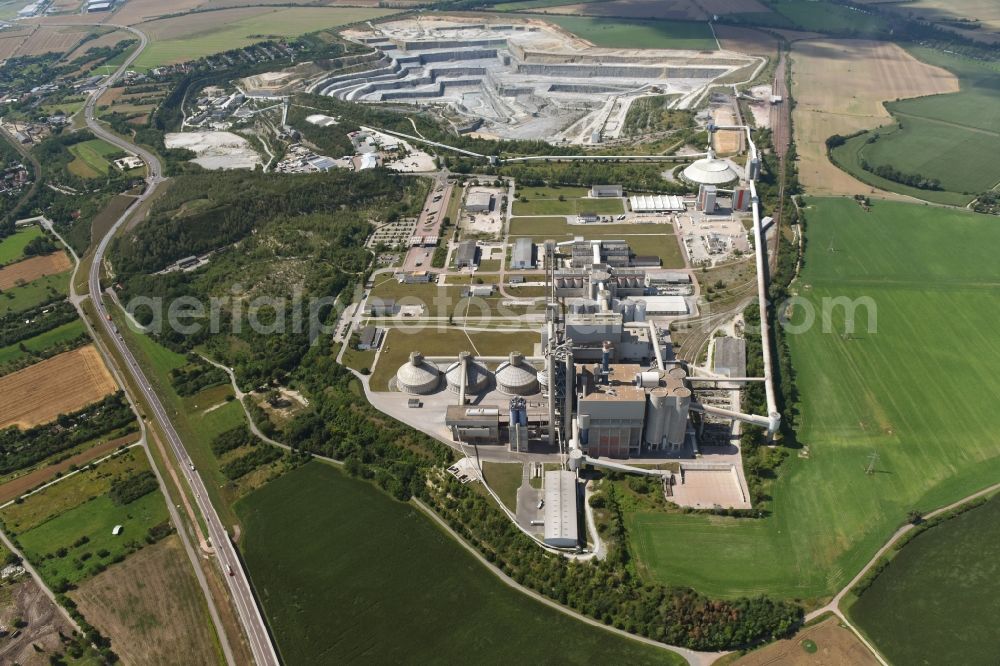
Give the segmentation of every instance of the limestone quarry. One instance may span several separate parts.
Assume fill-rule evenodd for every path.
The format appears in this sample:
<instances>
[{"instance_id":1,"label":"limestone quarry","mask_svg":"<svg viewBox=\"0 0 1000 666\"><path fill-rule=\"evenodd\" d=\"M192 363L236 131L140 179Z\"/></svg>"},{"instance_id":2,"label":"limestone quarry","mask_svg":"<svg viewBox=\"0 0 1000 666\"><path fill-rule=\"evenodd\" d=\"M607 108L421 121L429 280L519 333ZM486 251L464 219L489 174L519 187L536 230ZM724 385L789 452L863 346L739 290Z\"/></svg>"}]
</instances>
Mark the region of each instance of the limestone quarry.
<instances>
[{"instance_id":1,"label":"limestone quarry","mask_svg":"<svg viewBox=\"0 0 1000 666\"><path fill-rule=\"evenodd\" d=\"M599 48L544 22L486 23L446 17L421 17L344 31L343 37L374 48L380 57L364 70L322 78L310 86L310 91L355 102L433 105L459 129L505 138L547 140L554 143L591 144L618 137L631 102L642 95L673 95L676 108L692 107L714 81L757 62L755 58L728 51L708 51Z\"/></svg>"}]
</instances>

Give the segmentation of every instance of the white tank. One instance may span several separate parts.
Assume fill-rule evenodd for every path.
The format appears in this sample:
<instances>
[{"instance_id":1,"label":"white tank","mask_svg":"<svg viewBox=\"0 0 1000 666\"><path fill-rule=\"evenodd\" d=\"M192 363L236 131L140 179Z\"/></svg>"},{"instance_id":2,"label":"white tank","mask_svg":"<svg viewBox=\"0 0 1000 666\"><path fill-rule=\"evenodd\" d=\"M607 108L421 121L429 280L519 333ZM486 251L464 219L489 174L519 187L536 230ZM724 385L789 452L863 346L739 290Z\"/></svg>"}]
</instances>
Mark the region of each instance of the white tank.
<instances>
[{"instance_id":1,"label":"white tank","mask_svg":"<svg viewBox=\"0 0 1000 666\"><path fill-rule=\"evenodd\" d=\"M666 434L668 442L672 445L679 445L683 443L686 435L689 409L690 409L691 393L690 389L684 387L680 387L673 390L671 397L672 407L673 407L668 430Z\"/></svg>"},{"instance_id":2,"label":"white tank","mask_svg":"<svg viewBox=\"0 0 1000 666\"><path fill-rule=\"evenodd\" d=\"M458 361L451 364L445 372L448 388L452 392L458 394L461 389L462 376L464 371L466 378L465 390L467 394L475 394L483 392L489 386L490 373L486 366L475 360L473 356L467 352L462 352ZM463 361L466 365L463 370Z\"/></svg>"},{"instance_id":3,"label":"white tank","mask_svg":"<svg viewBox=\"0 0 1000 666\"><path fill-rule=\"evenodd\" d=\"M643 388L655 388L659 386L660 382L660 376L658 372L654 371L645 371L636 374L636 385Z\"/></svg>"},{"instance_id":4,"label":"white tank","mask_svg":"<svg viewBox=\"0 0 1000 666\"><path fill-rule=\"evenodd\" d=\"M425 360L422 354L418 352L412 352L408 361L399 368L396 374L396 388L403 392L413 394L427 394L436 390L440 381L440 371L434 363Z\"/></svg>"},{"instance_id":5,"label":"white tank","mask_svg":"<svg viewBox=\"0 0 1000 666\"><path fill-rule=\"evenodd\" d=\"M539 383L536 369L524 361L524 355L518 352L511 352L508 361L503 362L496 368L495 377L498 390L508 395L530 395L538 392Z\"/></svg>"},{"instance_id":6,"label":"white tank","mask_svg":"<svg viewBox=\"0 0 1000 666\"><path fill-rule=\"evenodd\" d=\"M641 301L636 304L635 317L634 322L646 322L646 303L643 301Z\"/></svg>"},{"instance_id":7,"label":"white tank","mask_svg":"<svg viewBox=\"0 0 1000 666\"><path fill-rule=\"evenodd\" d=\"M650 391L648 397L649 402L646 417L644 440L647 446L654 450L659 449L663 440L666 422L669 417L669 410L667 406L667 390L663 388L657 388Z\"/></svg>"}]
</instances>

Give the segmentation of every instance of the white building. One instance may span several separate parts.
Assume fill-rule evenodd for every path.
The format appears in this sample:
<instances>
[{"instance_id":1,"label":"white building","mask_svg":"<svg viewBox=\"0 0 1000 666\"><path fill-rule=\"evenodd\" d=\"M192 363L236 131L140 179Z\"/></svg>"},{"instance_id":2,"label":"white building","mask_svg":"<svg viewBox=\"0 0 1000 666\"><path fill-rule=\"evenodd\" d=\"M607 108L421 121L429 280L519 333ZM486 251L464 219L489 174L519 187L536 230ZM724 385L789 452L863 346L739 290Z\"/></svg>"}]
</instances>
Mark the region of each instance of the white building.
<instances>
[{"instance_id":1,"label":"white building","mask_svg":"<svg viewBox=\"0 0 1000 666\"><path fill-rule=\"evenodd\" d=\"M621 185L593 185L589 191L589 197L594 198L619 198L623 196L623 189Z\"/></svg>"},{"instance_id":2,"label":"white building","mask_svg":"<svg viewBox=\"0 0 1000 666\"><path fill-rule=\"evenodd\" d=\"M468 212L486 212L490 211L492 206L493 196L490 192L480 191L470 191L466 198L465 209Z\"/></svg>"},{"instance_id":3,"label":"white building","mask_svg":"<svg viewBox=\"0 0 1000 666\"><path fill-rule=\"evenodd\" d=\"M632 212L682 212L686 210L682 197L673 195L640 195L630 197L629 201Z\"/></svg>"},{"instance_id":4,"label":"white building","mask_svg":"<svg viewBox=\"0 0 1000 666\"><path fill-rule=\"evenodd\" d=\"M544 541L547 545L566 548L579 546L577 486L576 485L576 473L568 471L550 471L545 473L544 488Z\"/></svg>"}]
</instances>

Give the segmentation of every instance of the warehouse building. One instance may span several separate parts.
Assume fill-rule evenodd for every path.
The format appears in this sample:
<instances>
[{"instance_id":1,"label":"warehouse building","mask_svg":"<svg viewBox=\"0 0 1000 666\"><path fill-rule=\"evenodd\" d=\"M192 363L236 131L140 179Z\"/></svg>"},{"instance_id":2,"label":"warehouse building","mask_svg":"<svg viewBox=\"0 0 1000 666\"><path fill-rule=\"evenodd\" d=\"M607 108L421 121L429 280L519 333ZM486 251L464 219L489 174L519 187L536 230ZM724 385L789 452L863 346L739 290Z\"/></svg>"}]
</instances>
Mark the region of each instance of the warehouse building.
<instances>
[{"instance_id":1,"label":"warehouse building","mask_svg":"<svg viewBox=\"0 0 1000 666\"><path fill-rule=\"evenodd\" d=\"M499 429L500 411L498 407L491 405L482 405L473 407L461 405L448 405L446 409L446 426L450 428L454 440L462 442L485 442L494 443L498 441L500 437Z\"/></svg>"},{"instance_id":2,"label":"warehouse building","mask_svg":"<svg viewBox=\"0 0 1000 666\"><path fill-rule=\"evenodd\" d=\"M511 269L530 269L534 267L534 254L535 256L534 244L530 238L518 238L514 244L512 254Z\"/></svg>"},{"instance_id":3,"label":"warehouse building","mask_svg":"<svg viewBox=\"0 0 1000 666\"><path fill-rule=\"evenodd\" d=\"M594 198L621 198L623 195L623 189L621 185L593 185L589 191L589 197Z\"/></svg>"},{"instance_id":4,"label":"warehouse building","mask_svg":"<svg viewBox=\"0 0 1000 666\"><path fill-rule=\"evenodd\" d=\"M544 541L547 545L563 548L573 548L579 546L579 529L577 480L574 472L564 471L546 471L544 481L545 490L544 495L545 508L544 521Z\"/></svg>"},{"instance_id":5,"label":"warehouse building","mask_svg":"<svg viewBox=\"0 0 1000 666\"><path fill-rule=\"evenodd\" d=\"M460 242L456 251L455 258L455 268L474 267L478 265L479 254L476 242L472 240Z\"/></svg>"},{"instance_id":6,"label":"warehouse building","mask_svg":"<svg viewBox=\"0 0 1000 666\"><path fill-rule=\"evenodd\" d=\"M376 350L380 347L386 331L382 327L366 326L361 331L358 344L357 349L361 351Z\"/></svg>"},{"instance_id":7,"label":"warehouse building","mask_svg":"<svg viewBox=\"0 0 1000 666\"><path fill-rule=\"evenodd\" d=\"M746 345L744 339L725 336L714 339L713 369L716 374L728 377L744 377L746 372Z\"/></svg>"},{"instance_id":8,"label":"warehouse building","mask_svg":"<svg viewBox=\"0 0 1000 666\"><path fill-rule=\"evenodd\" d=\"M713 185L702 185L699 190L697 201L696 210L706 213L714 213L717 205L717 188Z\"/></svg>"},{"instance_id":9,"label":"warehouse building","mask_svg":"<svg viewBox=\"0 0 1000 666\"><path fill-rule=\"evenodd\" d=\"M682 212L686 210L682 197L674 195L642 195L630 197L629 201L630 207L633 212L645 213L658 212Z\"/></svg>"},{"instance_id":10,"label":"warehouse building","mask_svg":"<svg viewBox=\"0 0 1000 666\"><path fill-rule=\"evenodd\" d=\"M466 198L465 211L474 213L478 212L487 212L491 210L494 197L490 192L480 191L470 191Z\"/></svg>"},{"instance_id":11,"label":"warehouse building","mask_svg":"<svg viewBox=\"0 0 1000 666\"><path fill-rule=\"evenodd\" d=\"M647 315L654 316L685 315L689 313L689 308L686 299L681 296L641 296L634 299L645 304L645 311Z\"/></svg>"}]
</instances>

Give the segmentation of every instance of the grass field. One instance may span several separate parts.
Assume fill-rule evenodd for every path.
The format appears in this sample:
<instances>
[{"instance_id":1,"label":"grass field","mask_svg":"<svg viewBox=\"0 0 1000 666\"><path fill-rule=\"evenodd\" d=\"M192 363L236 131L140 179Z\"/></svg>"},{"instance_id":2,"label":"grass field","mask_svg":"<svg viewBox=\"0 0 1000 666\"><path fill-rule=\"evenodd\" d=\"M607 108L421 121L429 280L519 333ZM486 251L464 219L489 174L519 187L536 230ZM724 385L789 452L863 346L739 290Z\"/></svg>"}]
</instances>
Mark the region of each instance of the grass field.
<instances>
[{"instance_id":1,"label":"grass field","mask_svg":"<svg viewBox=\"0 0 1000 666\"><path fill-rule=\"evenodd\" d=\"M537 199L524 202L516 200L513 205L513 215L520 216L574 215L578 215L589 212L604 215L616 215L624 212L623 200L618 198L596 199L567 198L563 201L553 197L553 199Z\"/></svg>"},{"instance_id":2,"label":"grass field","mask_svg":"<svg viewBox=\"0 0 1000 666\"><path fill-rule=\"evenodd\" d=\"M39 335L5 347L0 347L0 367L27 356L29 352L36 352L43 351L57 344L75 339L86 331L82 321L78 319L57 327ZM23 344L27 351L20 349Z\"/></svg>"},{"instance_id":3,"label":"grass field","mask_svg":"<svg viewBox=\"0 0 1000 666\"><path fill-rule=\"evenodd\" d=\"M870 587L850 609L849 615L893 664L939 664L992 665L1000 659L1000 645L996 642L995 621L1000 615L1000 500L995 499L930 529L905 545Z\"/></svg>"},{"instance_id":4,"label":"grass field","mask_svg":"<svg viewBox=\"0 0 1000 666\"><path fill-rule=\"evenodd\" d=\"M718 45L707 22L690 22L655 20L638 20L545 14L536 17L556 25L600 47L617 48L716 50Z\"/></svg>"},{"instance_id":5,"label":"grass field","mask_svg":"<svg viewBox=\"0 0 1000 666\"><path fill-rule=\"evenodd\" d=\"M280 8L258 14L242 16L236 11L234 18L230 18L227 11L209 12L152 21L145 24L153 38L152 42L135 62L135 68L141 70L194 59L228 50L243 47L272 37L291 37L323 29L377 18L393 13L393 10L370 8L324 7Z\"/></svg>"},{"instance_id":6,"label":"grass field","mask_svg":"<svg viewBox=\"0 0 1000 666\"><path fill-rule=\"evenodd\" d=\"M284 662L289 663L345 663L356 661L375 663L452 663L470 660L486 662L681 664L671 653L629 641L583 624L530 599L501 583L414 507L393 501L366 483L349 478L322 463L312 462L279 478L237 504L245 528L242 549Z\"/></svg>"},{"instance_id":7,"label":"grass field","mask_svg":"<svg viewBox=\"0 0 1000 666\"><path fill-rule=\"evenodd\" d=\"M857 138L834 151L834 158L847 170L865 182L872 182L882 187L932 201L963 206L977 194L993 188L1000 182L1000 165L994 157L1000 152L1000 95L994 83L1000 74L1000 65L984 63L923 48L913 51L922 60L953 72L959 79L961 91L955 94L944 94L887 103L887 108L899 124L879 131L880 137L876 143L866 143L871 133ZM944 192L917 190L881 179L860 169L859 162L863 158L872 165L890 165L905 173L914 173L941 181Z\"/></svg>"},{"instance_id":8,"label":"grass field","mask_svg":"<svg viewBox=\"0 0 1000 666\"><path fill-rule=\"evenodd\" d=\"M49 275L26 284L9 289L0 294L0 316L11 312L20 312L66 296L69 288L69 271L55 275Z\"/></svg>"},{"instance_id":9,"label":"grass field","mask_svg":"<svg viewBox=\"0 0 1000 666\"><path fill-rule=\"evenodd\" d=\"M882 104L892 100L958 91L958 79L948 71L920 62L896 44L855 40L810 40L795 43L792 48L793 92L796 104L792 114L798 148L800 180L808 192L819 195L870 194L873 189L831 163L826 154L826 139L835 134L846 135L887 124L892 119ZM880 196L900 197L883 191Z\"/></svg>"},{"instance_id":10,"label":"grass field","mask_svg":"<svg viewBox=\"0 0 1000 666\"><path fill-rule=\"evenodd\" d=\"M85 582L69 594L86 618L112 640L116 653L124 663L144 664L157 663L169 654L171 663L190 664L224 661L215 639L202 592L194 576L178 536L172 535L162 541L144 548L124 561Z\"/></svg>"},{"instance_id":11,"label":"grass field","mask_svg":"<svg viewBox=\"0 0 1000 666\"><path fill-rule=\"evenodd\" d=\"M506 506L514 512L517 507L517 490L521 485L523 474L523 465L519 463L507 463L485 462L483 466L483 475L490 487L501 499Z\"/></svg>"},{"instance_id":12,"label":"grass field","mask_svg":"<svg viewBox=\"0 0 1000 666\"><path fill-rule=\"evenodd\" d=\"M42 235L42 230L36 224L28 227L20 229L13 234L1 240L0 241L0 266L15 262L23 258L24 249L30 241Z\"/></svg>"},{"instance_id":13,"label":"grass field","mask_svg":"<svg viewBox=\"0 0 1000 666\"><path fill-rule=\"evenodd\" d=\"M788 19L793 26L802 30L824 33L845 34L855 37L868 37L889 29L888 23L880 17L863 13L829 1L771 0L768 4L775 13Z\"/></svg>"},{"instance_id":14,"label":"grass field","mask_svg":"<svg viewBox=\"0 0 1000 666\"><path fill-rule=\"evenodd\" d=\"M877 307L877 333L867 333L865 310L860 309L853 335L845 336L843 309L835 310L829 334L818 323L806 333L788 336L800 395L798 440L809 449L807 458L792 453L771 490L773 516L760 520L641 512L627 517L641 572L659 581L690 585L707 593L727 596L765 591L780 597L812 599L828 596L855 574L912 510L927 510L953 501L994 482L1000 470L1000 449L995 436L1000 419L989 403L1000 387L1000 341L995 336L1000 308L1000 264L992 259L1000 234L995 218L891 202L877 202L869 214L849 199L808 199L808 248L798 292L819 311L823 297L872 298ZM873 450L881 456L875 475L863 473Z\"/></svg>"},{"instance_id":15,"label":"grass field","mask_svg":"<svg viewBox=\"0 0 1000 666\"><path fill-rule=\"evenodd\" d=\"M868 649L849 628L845 627L835 616L805 628L790 638L778 641L752 651L741 658L735 658L735 654L727 656L715 663L719 666L727 665L740 666L816 666L820 664L848 664L852 666L878 666L879 663Z\"/></svg>"},{"instance_id":16,"label":"grass field","mask_svg":"<svg viewBox=\"0 0 1000 666\"><path fill-rule=\"evenodd\" d=\"M466 333L461 329L453 327L440 330L429 328L419 331L395 328L388 330L377 364L371 379L371 388L375 391L385 391L400 366L407 361L411 351L419 351L426 356L457 356L460 351L466 350L478 355L505 355L512 351L520 351L526 355L532 355L534 346L539 340L539 333L535 331L503 332L499 331L479 331Z\"/></svg>"},{"instance_id":17,"label":"grass field","mask_svg":"<svg viewBox=\"0 0 1000 666\"><path fill-rule=\"evenodd\" d=\"M83 178L98 178L106 175L112 167L108 156L120 154L122 150L100 139L93 139L72 145L69 150L76 158L67 166L71 173Z\"/></svg>"}]
</instances>

